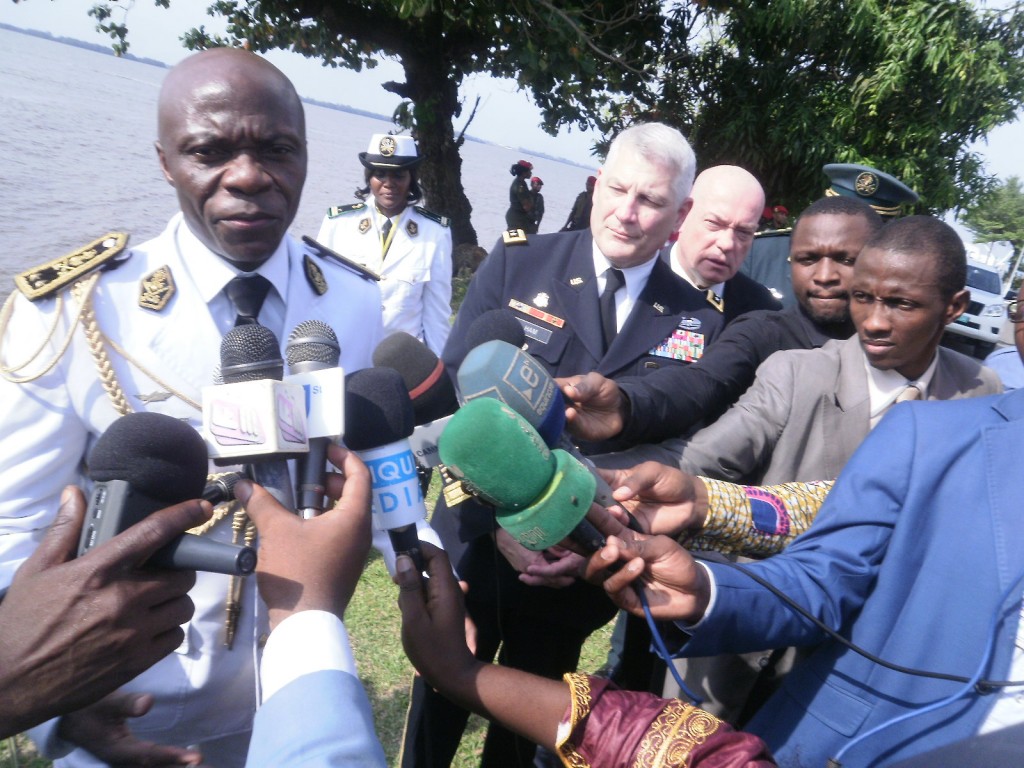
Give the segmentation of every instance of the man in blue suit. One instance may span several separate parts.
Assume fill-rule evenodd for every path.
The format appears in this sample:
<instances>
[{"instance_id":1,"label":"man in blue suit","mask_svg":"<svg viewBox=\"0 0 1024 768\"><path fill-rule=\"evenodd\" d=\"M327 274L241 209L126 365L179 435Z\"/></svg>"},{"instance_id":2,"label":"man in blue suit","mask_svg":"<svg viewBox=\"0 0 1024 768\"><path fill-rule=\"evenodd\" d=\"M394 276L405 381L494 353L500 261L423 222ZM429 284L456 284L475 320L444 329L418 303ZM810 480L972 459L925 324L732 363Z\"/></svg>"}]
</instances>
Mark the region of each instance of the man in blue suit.
<instances>
[{"instance_id":1,"label":"man in blue suit","mask_svg":"<svg viewBox=\"0 0 1024 768\"><path fill-rule=\"evenodd\" d=\"M259 591L267 605L271 631L260 666L262 705L256 713L246 768L294 768L298 766L333 766L385 768L384 754L374 730L369 702L358 676L342 617L364 567L370 542L370 482L368 469L352 454L333 444L329 449L329 458L343 473L328 475L328 495L339 502L321 516L305 521L278 504L267 491L247 481L240 481L234 491L260 532L257 575Z\"/></svg>"},{"instance_id":2,"label":"man in blue suit","mask_svg":"<svg viewBox=\"0 0 1024 768\"><path fill-rule=\"evenodd\" d=\"M818 646L746 727L766 741L781 766L822 766L829 757L857 765L890 765L956 743L973 756L959 764L989 765L982 750L999 731L1024 724L1024 706L1017 700L1024 685L1002 686L999 681L1024 680L1024 627L1020 621L1024 571L1024 522L1019 463L1024 451L1024 392L949 402L920 402L897 405L879 424L848 463L810 530L780 555L744 567L794 600L838 635L831 635L790 609L766 587L726 564L697 562L667 537L615 539L590 562L593 572L613 559L643 557L609 578L604 585L619 605L635 613L641 609L628 583L643 573L654 582L644 588L657 618L678 621L689 637L683 649L686 656L792 645ZM946 680L891 670L850 650L840 637L896 665L958 677ZM975 674L988 683L963 682Z\"/></svg>"}]
</instances>

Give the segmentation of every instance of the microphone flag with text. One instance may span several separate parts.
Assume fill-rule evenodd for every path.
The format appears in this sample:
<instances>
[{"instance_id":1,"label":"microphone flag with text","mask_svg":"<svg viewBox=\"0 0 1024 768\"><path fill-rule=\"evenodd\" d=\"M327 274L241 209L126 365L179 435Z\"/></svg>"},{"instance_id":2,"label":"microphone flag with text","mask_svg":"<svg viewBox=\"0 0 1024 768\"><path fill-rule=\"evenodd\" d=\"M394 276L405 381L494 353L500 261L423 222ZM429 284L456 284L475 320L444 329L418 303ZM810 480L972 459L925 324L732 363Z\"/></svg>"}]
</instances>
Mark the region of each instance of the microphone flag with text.
<instances>
[{"instance_id":1,"label":"microphone flag with text","mask_svg":"<svg viewBox=\"0 0 1024 768\"><path fill-rule=\"evenodd\" d=\"M469 350L457 374L461 395L466 402L479 398L494 398L508 405L534 427L549 447L557 447L569 453L591 473L596 484L596 501L606 507L616 504L609 486L598 474L592 462L581 453L565 432L566 419L564 398L556 382L542 365L526 352L504 341L492 340Z\"/></svg>"},{"instance_id":2,"label":"microphone flag with text","mask_svg":"<svg viewBox=\"0 0 1024 768\"><path fill-rule=\"evenodd\" d=\"M591 553L604 544L604 536L584 517L595 499L595 481L590 471L563 449L550 449L537 431L513 409L493 398L478 398L467 403L453 416L440 441L441 458L453 476L462 481L464 489L496 507L496 522L526 549L538 551L552 547L568 537Z\"/></svg>"},{"instance_id":3,"label":"microphone flag with text","mask_svg":"<svg viewBox=\"0 0 1024 768\"><path fill-rule=\"evenodd\" d=\"M163 414L141 412L125 415L114 422L99 438L88 456L88 475L93 482L87 514L80 539L79 555L104 542L160 509L203 496L208 464L206 446L201 436L185 422ZM250 574L256 566L256 553L253 549L210 540L190 533L184 533L155 553L146 563L162 568L206 571L229 574Z\"/></svg>"},{"instance_id":4,"label":"microphone flag with text","mask_svg":"<svg viewBox=\"0 0 1024 768\"><path fill-rule=\"evenodd\" d=\"M391 368L368 368L348 374L345 381L345 445L359 455L371 473L372 491L372 517L376 529L387 531L396 554L407 554L412 558L418 570L422 572L424 567L416 523L426 519L426 510L418 478L415 459L410 447L409 437L414 429L413 407L401 375Z\"/></svg>"},{"instance_id":5,"label":"microphone flag with text","mask_svg":"<svg viewBox=\"0 0 1024 768\"><path fill-rule=\"evenodd\" d=\"M344 373L339 364L341 349L334 331L327 323L317 320L308 320L298 324L292 332L285 350L289 373L285 382L302 386L310 452L296 459L296 496L297 510L302 518L311 518L323 512L326 489L326 456L329 443L341 437L344 430Z\"/></svg>"},{"instance_id":6,"label":"microphone flag with text","mask_svg":"<svg viewBox=\"0 0 1024 768\"><path fill-rule=\"evenodd\" d=\"M247 472L253 480L263 486L283 505L294 511L295 503L286 460L309 452L305 412L305 396L301 385L282 382L284 362L281 357L279 341L272 331L258 323L236 326L222 339L220 375L224 383L205 387L202 391L204 435L210 455L216 465L247 464Z\"/></svg>"}]
</instances>

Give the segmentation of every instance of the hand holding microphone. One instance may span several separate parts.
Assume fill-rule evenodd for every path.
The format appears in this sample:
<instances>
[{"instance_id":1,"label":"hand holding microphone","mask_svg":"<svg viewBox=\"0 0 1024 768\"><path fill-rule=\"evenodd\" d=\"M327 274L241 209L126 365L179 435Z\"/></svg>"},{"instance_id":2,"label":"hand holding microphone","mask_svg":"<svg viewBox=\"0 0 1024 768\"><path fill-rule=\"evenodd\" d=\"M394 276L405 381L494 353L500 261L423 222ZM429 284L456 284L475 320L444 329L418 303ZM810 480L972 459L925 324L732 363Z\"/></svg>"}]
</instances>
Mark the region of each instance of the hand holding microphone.
<instances>
[{"instance_id":1,"label":"hand holding microphone","mask_svg":"<svg viewBox=\"0 0 1024 768\"><path fill-rule=\"evenodd\" d=\"M141 412L120 417L99 439L88 456L89 476L94 482L86 518L80 538L79 556L108 540L162 508L201 497L204 491L207 465L206 447L201 437L184 422L161 414ZM249 573L255 568L256 555L252 548L235 546L184 533L154 553L147 562L159 567L233 574Z\"/></svg>"}]
</instances>

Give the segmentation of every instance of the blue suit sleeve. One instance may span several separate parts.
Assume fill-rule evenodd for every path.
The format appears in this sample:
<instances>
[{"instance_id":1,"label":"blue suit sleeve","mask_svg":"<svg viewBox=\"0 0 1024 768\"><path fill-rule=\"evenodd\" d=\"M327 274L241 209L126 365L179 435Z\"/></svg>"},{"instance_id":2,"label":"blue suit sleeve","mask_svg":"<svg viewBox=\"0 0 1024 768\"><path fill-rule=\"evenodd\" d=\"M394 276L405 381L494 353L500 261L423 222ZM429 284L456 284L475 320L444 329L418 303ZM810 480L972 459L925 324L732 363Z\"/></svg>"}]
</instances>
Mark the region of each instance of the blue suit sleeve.
<instances>
[{"instance_id":1,"label":"blue suit sleeve","mask_svg":"<svg viewBox=\"0 0 1024 768\"><path fill-rule=\"evenodd\" d=\"M336 670L324 670L300 677L275 693L257 712L246 763L246 768L292 768L296 766L352 767L382 768L386 765L383 751L374 731L369 701L359 680L351 674Z\"/></svg>"},{"instance_id":2,"label":"blue suit sleeve","mask_svg":"<svg viewBox=\"0 0 1024 768\"><path fill-rule=\"evenodd\" d=\"M744 567L776 587L833 630L843 632L859 612L875 584L897 520L903 506L912 473L917 431L912 409L902 408L893 410L866 439L845 468L810 529L781 554ZM824 633L747 575L720 563L707 563L715 577L718 591L714 609L692 632L683 655L697 656L817 643L824 638Z\"/></svg>"},{"instance_id":3,"label":"blue suit sleeve","mask_svg":"<svg viewBox=\"0 0 1024 768\"><path fill-rule=\"evenodd\" d=\"M499 240L474 275L462 304L459 309L441 357L454 382L458 368L468 352L465 339L467 330L476 318L485 312L502 306L503 289L506 277L506 268L505 247Z\"/></svg>"}]
</instances>

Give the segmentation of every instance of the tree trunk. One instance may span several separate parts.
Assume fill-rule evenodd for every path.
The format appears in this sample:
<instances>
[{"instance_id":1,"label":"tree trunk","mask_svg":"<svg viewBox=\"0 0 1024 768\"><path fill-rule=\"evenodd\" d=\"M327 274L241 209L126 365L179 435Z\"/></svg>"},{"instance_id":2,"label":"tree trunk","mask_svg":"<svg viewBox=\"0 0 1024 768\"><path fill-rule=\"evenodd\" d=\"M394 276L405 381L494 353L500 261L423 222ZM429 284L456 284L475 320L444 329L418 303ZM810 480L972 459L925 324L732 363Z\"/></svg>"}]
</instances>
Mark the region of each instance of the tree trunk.
<instances>
[{"instance_id":1,"label":"tree trunk","mask_svg":"<svg viewBox=\"0 0 1024 768\"><path fill-rule=\"evenodd\" d=\"M408 98L413 102L415 124L414 135L423 159L420 169L419 178L430 209L451 219L453 246L479 243L471 222L472 207L465 193L461 178L462 161L459 152L462 142L455 139L453 121L461 112L458 93L461 76L450 71L441 50L418 51L403 58Z\"/></svg>"}]
</instances>

